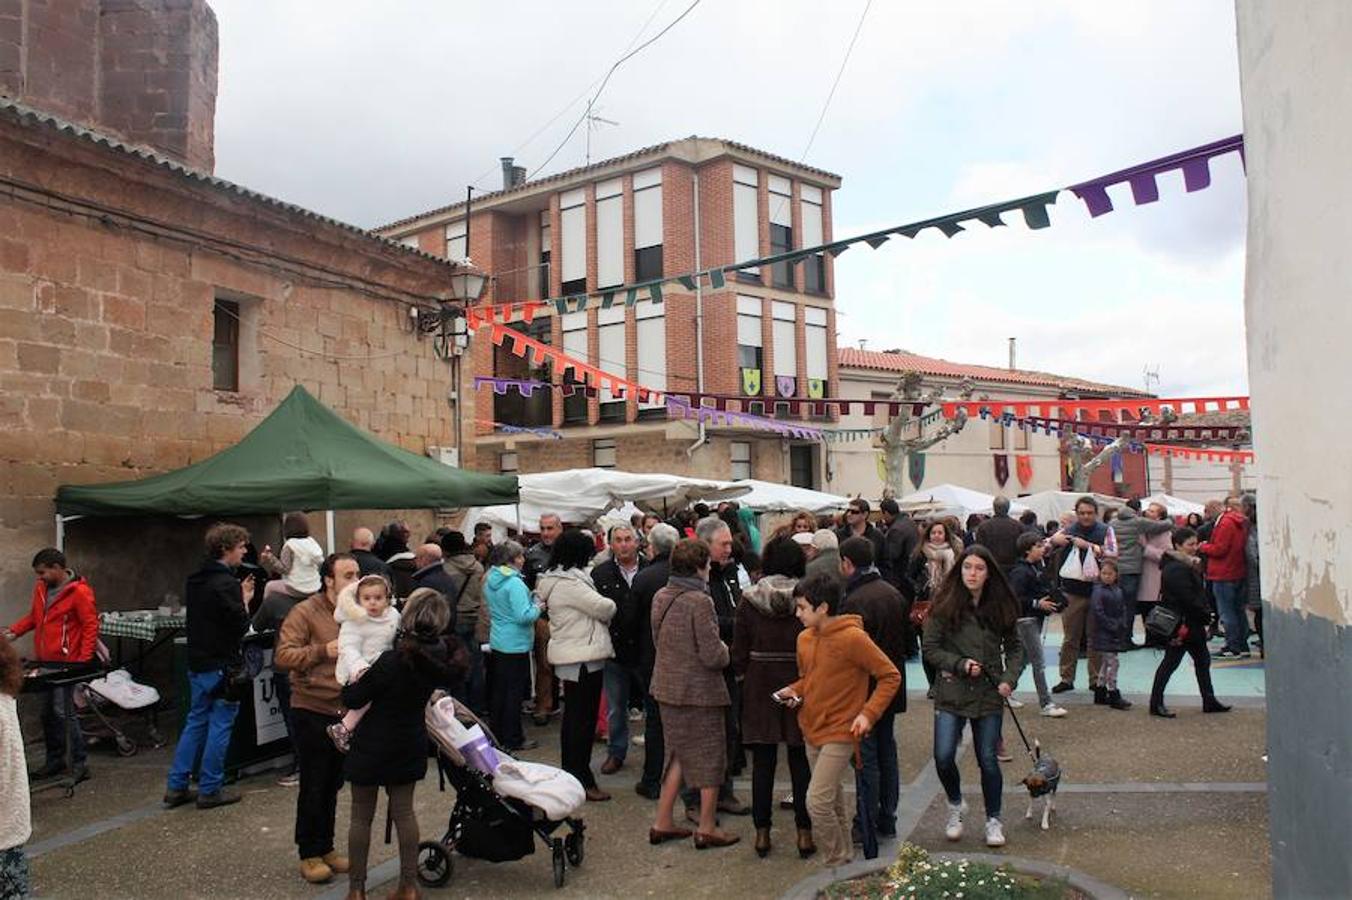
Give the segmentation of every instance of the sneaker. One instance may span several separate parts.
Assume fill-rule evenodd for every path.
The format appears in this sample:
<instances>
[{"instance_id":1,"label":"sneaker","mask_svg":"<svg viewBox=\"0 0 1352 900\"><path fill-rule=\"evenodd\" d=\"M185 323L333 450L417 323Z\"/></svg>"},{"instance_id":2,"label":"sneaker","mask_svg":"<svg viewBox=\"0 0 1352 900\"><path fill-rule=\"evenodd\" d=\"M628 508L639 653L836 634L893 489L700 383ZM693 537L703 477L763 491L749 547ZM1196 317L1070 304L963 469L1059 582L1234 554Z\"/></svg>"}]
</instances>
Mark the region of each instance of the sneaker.
<instances>
[{"instance_id":1,"label":"sneaker","mask_svg":"<svg viewBox=\"0 0 1352 900\"><path fill-rule=\"evenodd\" d=\"M326 732L338 750L343 753L349 752L351 734L347 728L340 722L326 726Z\"/></svg>"},{"instance_id":2,"label":"sneaker","mask_svg":"<svg viewBox=\"0 0 1352 900\"><path fill-rule=\"evenodd\" d=\"M280 786L287 787L295 787L299 785L300 781L300 777L298 771L284 775L278 779L276 783Z\"/></svg>"},{"instance_id":3,"label":"sneaker","mask_svg":"<svg viewBox=\"0 0 1352 900\"><path fill-rule=\"evenodd\" d=\"M1050 702L1041 708L1040 716L1058 718L1067 716L1067 710L1054 703Z\"/></svg>"},{"instance_id":4,"label":"sneaker","mask_svg":"<svg viewBox=\"0 0 1352 900\"><path fill-rule=\"evenodd\" d=\"M644 714L642 710L631 708L628 712L628 720L631 722L638 722L643 720Z\"/></svg>"},{"instance_id":5,"label":"sneaker","mask_svg":"<svg viewBox=\"0 0 1352 900\"><path fill-rule=\"evenodd\" d=\"M1060 693L1069 692L1074 690L1074 683L1063 681L1056 685L1051 689L1052 693Z\"/></svg>"},{"instance_id":6,"label":"sneaker","mask_svg":"<svg viewBox=\"0 0 1352 900\"><path fill-rule=\"evenodd\" d=\"M945 831L946 838L951 841L958 841L963 835L963 818L968 808L966 801L957 804L948 803L948 816Z\"/></svg>"},{"instance_id":7,"label":"sneaker","mask_svg":"<svg viewBox=\"0 0 1352 900\"><path fill-rule=\"evenodd\" d=\"M631 745L642 747L646 745L646 739L644 735L640 734L631 738Z\"/></svg>"},{"instance_id":8,"label":"sneaker","mask_svg":"<svg viewBox=\"0 0 1352 900\"><path fill-rule=\"evenodd\" d=\"M1006 841L1001 821L997 818L989 818L986 823L985 829L986 839L986 845L990 847L1001 847L1005 845Z\"/></svg>"},{"instance_id":9,"label":"sneaker","mask_svg":"<svg viewBox=\"0 0 1352 900\"><path fill-rule=\"evenodd\" d=\"M182 789L180 790L168 789L163 797L162 804L165 809L172 809L197 800L197 792L190 789Z\"/></svg>"},{"instance_id":10,"label":"sneaker","mask_svg":"<svg viewBox=\"0 0 1352 900\"><path fill-rule=\"evenodd\" d=\"M1239 658L1239 654L1237 654L1227 648L1223 648L1212 654L1212 659L1223 660L1235 659Z\"/></svg>"},{"instance_id":11,"label":"sneaker","mask_svg":"<svg viewBox=\"0 0 1352 900\"><path fill-rule=\"evenodd\" d=\"M196 801L196 808L201 809L207 809L234 804L239 802L241 798L237 793L222 790L212 794L199 794Z\"/></svg>"},{"instance_id":12,"label":"sneaker","mask_svg":"<svg viewBox=\"0 0 1352 900\"><path fill-rule=\"evenodd\" d=\"M1024 709L1025 703L1012 696L1006 699L1011 709Z\"/></svg>"},{"instance_id":13,"label":"sneaker","mask_svg":"<svg viewBox=\"0 0 1352 900\"><path fill-rule=\"evenodd\" d=\"M1013 761L1013 757L1002 743L997 750L997 760L1002 763L1011 762Z\"/></svg>"}]
</instances>

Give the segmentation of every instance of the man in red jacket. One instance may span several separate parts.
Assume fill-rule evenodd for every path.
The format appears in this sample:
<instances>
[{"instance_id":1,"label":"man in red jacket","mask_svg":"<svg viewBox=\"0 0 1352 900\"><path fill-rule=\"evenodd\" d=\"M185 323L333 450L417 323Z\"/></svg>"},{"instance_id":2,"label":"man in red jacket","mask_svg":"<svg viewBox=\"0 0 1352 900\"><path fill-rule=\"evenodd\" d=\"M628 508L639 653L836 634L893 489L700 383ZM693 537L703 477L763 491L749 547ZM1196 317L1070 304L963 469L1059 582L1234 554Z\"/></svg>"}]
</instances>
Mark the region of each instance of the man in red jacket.
<instances>
[{"instance_id":1,"label":"man in red jacket","mask_svg":"<svg viewBox=\"0 0 1352 900\"><path fill-rule=\"evenodd\" d=\"M34 631L33 658L37 661L63 664L88 663L94 658L99 630L94 594L87 581L68 568L65 554L54 548L46 548L36 554L31 564L38 578L34 587L30 613L6 629L4 636L10 641ZM75 782L88 778L85 742L75 715L71 688L58 688L47 693L42 713L46 754L46 764L31 773L32 778L51 777L66 770L66 739L71 738L70 763Z\"/></svg>"},{"instance_id":2,"label":"man in red jacket","mask_svg":"<svg viewBox=\"0 0 1352 900\"><path fill-rule=\"evenodd\" d=\"M1235 494L1226 499L1225 509L1216 523L1208 541L1200 545L1199 551L1207 557L1206 574L1216 600L1217 611L1225 629L1225 644L1215 657L1229 659L1249 657L1245 583L1247 565L1245 552L1249 523L1241 510L1241 498Z\"/></svg>"}]
</instances>

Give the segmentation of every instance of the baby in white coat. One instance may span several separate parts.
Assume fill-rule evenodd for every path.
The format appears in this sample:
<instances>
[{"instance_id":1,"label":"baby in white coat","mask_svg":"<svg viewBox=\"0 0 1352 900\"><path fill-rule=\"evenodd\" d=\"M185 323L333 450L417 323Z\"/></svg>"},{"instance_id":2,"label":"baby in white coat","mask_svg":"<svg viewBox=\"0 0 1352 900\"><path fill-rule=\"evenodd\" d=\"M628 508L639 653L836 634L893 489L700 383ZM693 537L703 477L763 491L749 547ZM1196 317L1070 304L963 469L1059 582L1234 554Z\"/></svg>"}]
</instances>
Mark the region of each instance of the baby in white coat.
<instances>
[{"instance_id":1,"label":"baby in white coat","mask_svg":"<svg viewBox=\"0 0 1352 900\"><path fill-rule=\"evenodd\" d=\"M357 680L372 665L380 654L392 648L400 618L396 609L391 604L391 591L388 582L381 575L368 575L340 591L335 610L335 619L339 624L338 649L335 671L336 680L343 686ZM341 751L347 752L351 736L368 707L347 711L340 722L328 727L330 737Z\"/></svg>"}]
</instances>

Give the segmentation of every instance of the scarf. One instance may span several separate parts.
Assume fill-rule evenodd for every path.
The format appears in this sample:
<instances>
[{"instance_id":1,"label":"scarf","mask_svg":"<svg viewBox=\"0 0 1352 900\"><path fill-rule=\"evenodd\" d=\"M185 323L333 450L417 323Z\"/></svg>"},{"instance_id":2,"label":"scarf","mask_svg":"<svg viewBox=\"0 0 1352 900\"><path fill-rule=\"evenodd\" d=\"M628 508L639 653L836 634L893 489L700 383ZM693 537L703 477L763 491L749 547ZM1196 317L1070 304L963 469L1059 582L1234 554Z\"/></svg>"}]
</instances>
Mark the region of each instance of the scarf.
<instances>
[{"instance_id":1,"label":"scarf","mask_svg":"<svg viewBox=\"0 0 1352 900\"><path fill-rule=\"evenodd\" d=\"M951 545L936 546L927 541L921 545L923 554L926 557L929 583L935 589L954 565L956 555Z\"/></svg>"}]
</instances>

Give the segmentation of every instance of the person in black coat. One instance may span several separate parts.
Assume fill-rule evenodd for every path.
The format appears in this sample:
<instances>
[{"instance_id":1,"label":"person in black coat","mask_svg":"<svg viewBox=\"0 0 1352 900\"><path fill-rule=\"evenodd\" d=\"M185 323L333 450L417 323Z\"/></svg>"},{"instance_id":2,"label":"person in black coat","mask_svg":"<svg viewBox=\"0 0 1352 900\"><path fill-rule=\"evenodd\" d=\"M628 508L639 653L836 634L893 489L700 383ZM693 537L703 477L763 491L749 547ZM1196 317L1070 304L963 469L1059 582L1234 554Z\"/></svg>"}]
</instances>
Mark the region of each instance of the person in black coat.
<instances>
[{"instance_id":1,"label":"person in black coat","mask_svg":"<svg viewBox=\"0 0 1352 900\"><path fill-rule=\"evenodd\" d=\"M879 836L890 837L896 834L896 811L900 790L895 723L895 716L906 711L905 656L908 627L906 602L899 592L882 576L874 562L872 544L864 537L851 537L840 543L841 569L846 581L846 592L840 612L860 615L869 638L885 653L901 675L902 680L890 705L859 744L862 765L858 778L867 788L867 796L877 803L868 810L874 820L867 825ZM855 826L861 833L865 826L856 815Z\"/></svg>"},{"instance_id":2,"label":"person in black coat","mask_svg":"<svg viewBox=\"0 0 1352 900\"><path fill-rule=\"evenodd\" d=\"M208 529L205 540L209 557L201 569L188 578L185 592L188 677L191 694L188 711L168 776L163 805L170 809L195 799L187 784L200 756L198 809L237 803L241 796L223 790L225 758L240 704L225 697L227 671L241 659L241 640L250 625L245 598L252 589L252 576L247 577L243 586L235 574L246 552L248 532L237 525L219 524Z\"/></svg>"},{"instance_id":3,"label":"person in black coat","mask_svg":"<svg viewBox=\"0 0 1352 900\"><path fill-rule=\"evenodd\" d=\"M631 685L637 678L639 636L636 630L637 619L631 586L642 566L637 535L631 525L617 525L610 529L608 537L610 558L594 567L590 574L596 591L616 604L616 612L609 624L614 657L605 664L604 685L607 707L608 755L600 769L603 774L615 774L625 763L629 741L628 711Z\"/></svg>"},{"instance_id":4,"label":"person in black coat","mask_svg":"<svg viewBox=\"0 0 1352 900\"><path fill-rule=\"evenodd\" d=\"M891 562L886 551L885 540L882 532L868 521L871 508L868 500L860 497L850 500L845 512L845 523L835 530L838 540L841 544L852 536L867 538L873 546L875 564L883 576L890 581L893 576L891 569Z\"/></svg>"},{"instance_id":5,"label":"person in black coat","mask_svg":"<svg viewBox=\"0 0 1352 900\"><path fill-rule=\"evenodd\" d=\"M435 688L449 689L463 677L469 663L466 651L455 636L446 634L451 618L449 603L441 594L429 593L412 597L402 613L395 648L380 655L370 669L342 689L342 700L350 710L371 704L359 727L354 731L343 770L353 793L349 836L349 896L364 896L371 828L380 786L386 787L390 813L398 833L400 880L396 897L417 896L418 825L413 806L414 787L426 774L428 754L424 710Z\"/></svg>"},{"instance_id":6,"label":"person in black coat","mask_svg":"<svg viewBox=\"0 0 1352 900\"><path fill-rule=\"evenodd\" d=\"M427 543L418 547L415 556L415 570L412 576L412 586L410 592L422 588L428 588L436 591L448 600L451 610L451 632L456 631L456 603L462 584L448 573L443 562L444 556L440 544Z\"/></svg>"},{"instance_id":7,"label":"person in black coat","mask_svg":"<svg viewBox=\"0 0 1352 900\"><path fill-rule=\"evenodd\" d=\"M1219 702L1215 695L1210 675L1210 657L1207 645L1207 629L1210 618L1199 561L1197 557L1198 537L1193 529L1182 527L1174 530L1172 537L1174 550L1166 554L1163 562L1160 605L1177 613L1181 620L1180 627L1168 642L1164 656L1156 672L1151 694L1149 711L1152 716L1173 718L1177 715L1164 706L1163 699L1168 682L1185 654L1192 657L1199 689L1202 696L1204 713L1217 713L1229 711L1230 707Z\"/></svg>"},{"instance_id":8,"label":"person in black coat","mask_svg":"<svg viewBox=\"0 0 1352 900\"><path fill-rule=\"evenodd\" d=\"M643 740L645 753L643 770L635 789L639 795L655 800L659 797L664 765L664 740L658 704L648 694L655 663L656 653L651 633L651 608L654 595L667 584L670 574L670 553L680 539L680 534L674 526L663 523L653 527L647 535L651 560L634 578L629 592L635 622L634 627L639 639L637 654L637 669L644 692L645 727Z\"/></svg>"},{"instance_id":9,"label":"person in black coat","mask_svg":"<svg viewBox=\"0 0 1352 900\"><path fill-rule=\"evenodd\" d=\"M902 514L896 500L887 497L878 504L886 528L883 533L885 566L880 566L880 571L887 569L889 582L910 602L914 599L912 586L907 574L909 563L920 541L919 525L912 518Z\"/></svg>"}]
</instances>

